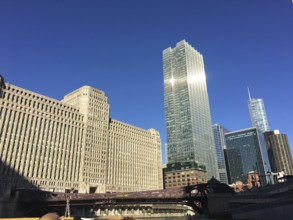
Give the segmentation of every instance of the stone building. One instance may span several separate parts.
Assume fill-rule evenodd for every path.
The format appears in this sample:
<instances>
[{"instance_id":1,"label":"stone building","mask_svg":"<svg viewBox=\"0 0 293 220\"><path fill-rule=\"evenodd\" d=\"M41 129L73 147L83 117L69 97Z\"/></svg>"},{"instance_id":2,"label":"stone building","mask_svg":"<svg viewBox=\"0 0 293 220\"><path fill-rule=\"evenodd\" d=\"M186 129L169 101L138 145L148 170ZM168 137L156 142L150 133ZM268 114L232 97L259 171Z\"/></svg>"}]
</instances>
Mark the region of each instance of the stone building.
<instances>
[{"instance_id":1,"label":"stone building","mask_svg":"<svg viewBox=\"0 0 293 220\"><path fill-rule=\"evenodd\" d=\"M35 186L43 190L63 192L72 190L83 193L105 192L110 189L116 189L110 191L128 191L158 189L162 189L161 156L161 145L159 133L155 129L145 130L110 119L107 96L101 91L88 86L84 86L66 95L62 102L6 83L0 103L0 177L2 181L1 188L25 187Z\"/></svg>"},{"instance_id":2,"label":"stone building","mask_svg":"<svg viewBox=\"0 0 293 220\"><path fill-rule=\"evenodd\" d=\"M293 175L293 163L292 156L288 139L286 134L281 134L278 129L273 131L269 131L264 133L265 140L270 163L271 167L273 173L278 173L283 171L285 175Z\"/></svg>"},{"instance_id":3,"label":"stone building","mask_svg":"<svg viewBox=\"0 0 293 220\"><path fill-rule=\"evenodd\" d=\"M106 192L125 191L140 191L150 189L163 188L161 156L161 145L159 132L153 129L144 130L116 120L110 120L109 151L109 153L107 181Z\"/></svg>"},{"instance_id":4,"label":"stone building","mask_svg":"<svg viewBox=\"0 0 293 220\"><path fill-rule=\"evenodd\" d=\"M85 128L83 134L83 162L81 168L81 173L82 181L80 185L83 189L83 191L96 192L105 191L105 187L107 175L108 134L109 120L109 106L107 98L103 92L88 86L84 86L64 96L62 102L70 106L75 106L83 116L83 121Z\"/></svg>"},{"instance_id":5,"label":"stone building","mask_svg":"<svg viewBox=\"0 0 293 220\"><path fill-rule=\"evenodd\" d=\"M175 163L167 164L167 166L164 170L164 186L166 189L170 188L174 188L203 183L207 183L208 179L208 175L206 170L204 166L199 166L197 163L193 162L179 162Z\"/></svg>"},{"instance_id":6,"label":"stone building","mask_svg":"<svg viewBox=\"0 0 293 220\"><path fill-rule=\"evenodd\" d=\"M26 90L6 83L6 88L4 91L4 96L0 101L0 154L1 160L0 175L6 179L7 185L2 187L25 187L22 177L27 179L36 186L47 190L62 191L73 188L78 191L81 179L80 170L82 166L83 135L84 131L83 115L79 113L78 109L55 100Z\"/></svg>"}]
</instances>

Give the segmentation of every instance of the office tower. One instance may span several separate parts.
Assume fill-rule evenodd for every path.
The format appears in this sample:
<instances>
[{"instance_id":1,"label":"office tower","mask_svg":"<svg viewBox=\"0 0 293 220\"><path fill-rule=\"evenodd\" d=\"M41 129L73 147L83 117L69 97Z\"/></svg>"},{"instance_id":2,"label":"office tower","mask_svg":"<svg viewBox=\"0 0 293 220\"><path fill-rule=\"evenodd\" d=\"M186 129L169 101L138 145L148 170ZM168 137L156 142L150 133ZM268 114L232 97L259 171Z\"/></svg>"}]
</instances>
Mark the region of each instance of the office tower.
<instances>
[{"instance_id":1,"label":"office tower","mask_svg":"<svg viewBox=\"0 0 293 220\"><path fill-rule=\"evenodd\" d=\"M252 171L259 174L261 181L261 185L266 185L268 182L266 174L268 172L270 172L270 166L268 160L267 153L265 148L265 144L263 139L263 135L255 128L249 128L247 129L231 132L225 134L226 144L227 151L226 149L227 156L230 175L230 183L234 183L237 181L242 181L247 183L248 174Z\"/></svg>"},{"instance_id":2,"label":"office tower","mask_svg":"<svg viewBox=\"0 0 293 220\"><path fill-rule=\"evenodd\" d=\"M269 131L269 127L266 113L264 103L262 99L253 99L251 98L249 88L248 91L249 96L248 105L250 116L252 127L255 127L262 133L266 131Z\"/></svg>"},{"instance_id":3,"label":"office tower","mask_svg":"<svg viewBox=\"0 0 293 220\"><path fill-rule=\"evenodd\" d=\"M293 166L292 155L290 149L290 148L286 134L281 134L278 129L273 131L269 131L264 133L264 136L266 143L268 154L269 159L272 171L273 172L275 173L284 171L285 175L293 175Z\"/></svg>"},{"instance_id":4,"label":"office tower","mask_svg":"<svg viewBox=\"0 0 293 220\"><path fill-rule=\"evenodd\" d=\"M66 95L62 101L56 100L7 83L3 90L4 94L0 101L0 189L8 190L12 187L30 187L34 185L43 190L59 192L64 192L74 190L81 193L90 193L112 191L129 191L162 189L161 146L159 133L153 129L145 130L109 118L109 108L108 99L104 92L88 86L84 86Z\"/></svg>"},{"instance_id":5,"label":"office tower","mask_svg":"<svg viewBox=\"0 0 293 220\"><path fill-rule=\"evenodd\" d=\"M226 149L225 137L224 134L229 132L230 131L218 124L214 124L213 127L214 138L215 142L216 151L217 167L218 165L219 178L220 182L228 184L227 173L226 165L224 155L224 149Z\"/></svg>"},{"instance_id":6,"label":"office tower","mask_svg":"<svg viewBox=\"0 0 293 220\"><path fill-rule=\"evenodd\" d=\"M75 107L79 109L79 113L83 115L83 120L85 125L85 129L83 139L83 143L84 147L83 151L84 157L83 156L84 161L82 170L81 174L84 183L90 187L90 191L101 191L97 188L104 187L106 183L107 171L108 136L109 114L110 109L107 98L103 92L88 86L84 86L64 96L62 102ZM106 189L100 189L103 191Z\"/></svg>"},{"instance_id":7,"label":"office tower","mask_svg":"<svg viewBox=\"0 0 293 220\"><path fill-rule=\"evenodd\" d=\"M203 56L184 40L176 44L175 48L168 48L163 51L164 90L165 117L167 134L167 159L168 163L184 162L189 161L195 161L197 164L206 166L209 178L213 177L218 178L215 154L215 147L212 129L209 102L207 90L205 72L204 67Z\"/></svg>"}]
</instances>

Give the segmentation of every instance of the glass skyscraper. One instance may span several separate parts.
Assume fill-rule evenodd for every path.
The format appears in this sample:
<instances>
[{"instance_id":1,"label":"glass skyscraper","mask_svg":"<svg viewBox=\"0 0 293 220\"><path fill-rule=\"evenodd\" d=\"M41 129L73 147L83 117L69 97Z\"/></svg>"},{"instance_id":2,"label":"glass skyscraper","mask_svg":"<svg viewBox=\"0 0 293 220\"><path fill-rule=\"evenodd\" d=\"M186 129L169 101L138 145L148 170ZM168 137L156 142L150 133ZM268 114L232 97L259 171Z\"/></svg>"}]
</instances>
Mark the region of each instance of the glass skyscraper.
<instances>
[{"instance_id":1,"label":"glass skyscraper","mask_svg":"<svg viewBox=\"0 0 293 220\"><path fill-rule=\"evenodd\" d=\"M176 44L175 48L169 47L163 51L164 88L165 113L165 117L167 133L167 163L173 163L187 161L194 161L200 165L205 165L209 178L213 176L218 179L217 166L215 156L215 147L211 121L209 102L206 83L206 78L205 74L203 56L184 40Z\"/></svg>"},{"instance_id":2,"label":"glass skyscraper","mask_svg":"<svg viewBox=\"0 0 293 220\"><path fill-rule=\"evenodd\" d=\"M250 92L249 95L248 106L249 110L252 127L255 127L262 133L269 131L269 127L266 113L264 103L262 99L252 99L250 96ZM248 91L249 93L249 90Z\"/></svg>"},{"instance_id":3,"label":"glass skyscraper","mask_svg":"<svg viewBox=\"0 0 293 220\"><path fill-rule=\"evenodd\" d=\"M211 127L213 127L214 137L215 141L216 155L218 170L219 174L219 178L220 182L228 184L227 173L224 155L224 149L226 149L226 145L225 138L224 134L229 132L229 130L218 124L215 124Z\"/></svg>"},{"instance_id":4,"label":"glass skyscraper","mask_svg":"<svg viewBox=\"0 0 293 220\"><path fill-rule=\"evenodd\" d=\"M225 134L226 143L227 151L226 149L230 176L230 183L234 183L239 180L246 182L248 173L252 171L258 173L261 179L262 186L268 184L268 179L265 174L271 170L263 136L256 128L249 128L243 130L231 132Z\"/></svg>"}]
</instances>

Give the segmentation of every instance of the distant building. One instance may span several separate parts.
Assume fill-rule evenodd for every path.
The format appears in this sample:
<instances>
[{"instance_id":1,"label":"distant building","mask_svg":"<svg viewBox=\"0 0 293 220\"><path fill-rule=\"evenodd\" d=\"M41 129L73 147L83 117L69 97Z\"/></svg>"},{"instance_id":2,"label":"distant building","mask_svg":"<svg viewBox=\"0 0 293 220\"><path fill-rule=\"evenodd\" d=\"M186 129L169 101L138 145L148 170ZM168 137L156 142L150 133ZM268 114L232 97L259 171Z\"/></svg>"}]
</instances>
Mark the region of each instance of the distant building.
<instances>
[{"instance_id":1,"label":"distant building","mask_svg":"<svg viewBox=\"0 0 293 220\"><path fill-rule=\"evenodd\" d=\"M262 133L270 130L268 122L265 108L264 103L262 99L253 99L251 98L249 90L248 89L249 94L248 107L250 115L250 118L252 126L256 128Z\"/></svg>"},{"instance_id":2,"label":"distant building","mask_svg":"<svg viewBox=\"0 0 293 220\"><path fill-rule=\"evenodd\" d=\"M164 179L164 169L167 168L167 164L162 164L161 168L162 166L162 175ZM165 189L166 188L165 181L163 178L163 188Z\"/></svg>"},{"instance_id":3,"label":"distant building","mask_svg":"<svg viewBox=\"0 0 293 220\"><path fill-rule=\"evenodd\" d=\"M278 173L284 171L285 176L286 175L293 175L293 165L292 156L287 136L286 134L281 134L278 129L273 131L269 131L264 133L268 154L269 159L271 167L273 173Z\"/></svg>"},{"instance_id":4,"label":"distant building","mask_svg":"<svg viewBox=\"0 0 293 220\"><path fill-rule=\"evenodd\" d=\"M216 151L216 155L217 163L218 167L219 177L220 182L228 184L227 172L225 160L224 155L224 150L226 147L225 138L224 134L229 132L230 131L220 125L216 124L214 124L213 127L214 136Z\"/></svg>"},{"instance_id":5,"label":"distant building","mask_svg":"<svg viewBox=\"0 0 293 220\"><path fill-rule=\"evenodd\" d=\"M246 188L248 189L257 188L261 186L260 178L258 173L254 171L252 171L248 173L247 177L247 181Z\"/></svg>"},{"instance_id":6,"label":"distant building","mask_svg":"<svg viewBox=\"0 0 293 220\"><path fill-rule=\"evenodd\" d=\"M238 180L228 186L232 187L235 192L242 192L248 190L250 190L254 188L259 188L261 185L261 183L259 175L257 172L251 171L251 172L244 176L243 181Z\"/></svg>"},{"instance_id":7,"label":"distant building","mask_svg":"<svg viewBox=\"0 0 293 220\"><path fill-rule=\"evenodd\" d=\"M213 176L218 179L218 175L216 162L214 138L212 128L209 102L204 65L203 56L184 40L176 44L175 48L169 47L163 51L164 90L165 118L167 133L167 163L171 163L194 161L205 166L210 178Z\"/></svg>"},{"instance_id":8,"label":"distant building","mask_svg":"<svg viewBox=\"0 0 293 220\"><path fill-rule=\"evenodd\" d=\"M207 171L206 171L204 166L199 166L197 163L193 162L176 162L178 163L167 164L167 167L163 169L164 171L164 184L166 189L169 188L174 188L197 184L202 183L207 183L208 179Z\"/></svg>"},{"instance_id":9,"label":"distant building","mask_svg":"<svg viewBox=\"0 0 293 220\"><path fill-rule=\"evenodd\" d=\"M236 182L229 185L235 192L241 192L245 191L245 186L242 181L236 181Z\"/></svg>"},{"instance_id":10,"label":"distant building","mask_svg":"<svg viewBox=\"0 0 293 220\"><path fill-rule=\"evenodd\" d=\"M29 187L33 184L43 190L62 192L73 190L83 193L93 193L111 191L131 191L163 189L161 161L161 143L159 133L153 129L145 130L110 118L108 99L104 92L88 86L84 86L66 95L62 101L56 100L10 84L6 84L4 96L0 101L0 176L1 182L0 187L4 188L23 187Z\"/></svg>"},{"instance_id":11,"label":"distant building","mask_svg":"<svg viewBox=\"0 0 293 220\"><path fill-rule=\"evenodd\" d=\"M0 77L0 98L3 98L3 93L4 95L3 90L7 87L5 85L5 81L3 76L1 74Z\"/></svg>"},{"instance_id":12,"label":"distant building","mask_svg":"<svg viewBox=\"0 0 293 220\"><path fill-rule=\"evenodd\" d=\"M261 184L264 185L268 184L267 172L270 172L270 167L263 137L256 128L250 128L246 129L227 133L225 135L227 151L227 156L230 175L230 183L233 183L237 181L241 181L247 184L247 175L252 171L259 174L261 180Z\"/></svg>"}]
</instances>

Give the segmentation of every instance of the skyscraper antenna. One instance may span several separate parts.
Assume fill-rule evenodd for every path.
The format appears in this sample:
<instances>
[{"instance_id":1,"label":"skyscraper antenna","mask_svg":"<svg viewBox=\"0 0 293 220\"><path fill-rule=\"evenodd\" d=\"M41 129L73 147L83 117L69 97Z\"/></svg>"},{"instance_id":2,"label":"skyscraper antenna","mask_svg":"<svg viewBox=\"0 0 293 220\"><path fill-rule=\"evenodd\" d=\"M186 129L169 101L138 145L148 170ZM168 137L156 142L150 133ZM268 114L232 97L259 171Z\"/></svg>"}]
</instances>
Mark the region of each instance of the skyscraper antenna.
<instances>
[{"instance_id":1,"label":"skyscraper antenna","mask_svg":"<svg viewBox=\"0 0 293 220\"><path fill-rule=\"evenodd\" d=\"M249 87L247 86L248 93L249 99L250 101L251 99L251 97Z\"/></svg>"}]
</instances>

